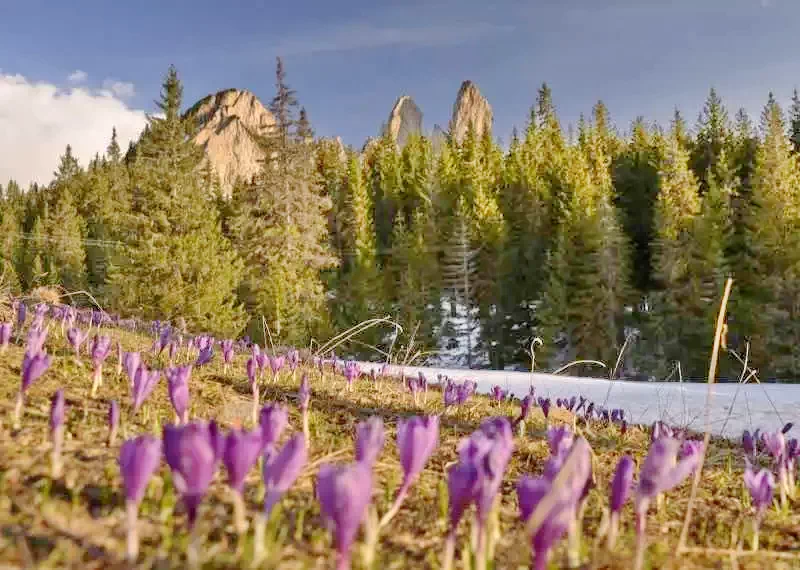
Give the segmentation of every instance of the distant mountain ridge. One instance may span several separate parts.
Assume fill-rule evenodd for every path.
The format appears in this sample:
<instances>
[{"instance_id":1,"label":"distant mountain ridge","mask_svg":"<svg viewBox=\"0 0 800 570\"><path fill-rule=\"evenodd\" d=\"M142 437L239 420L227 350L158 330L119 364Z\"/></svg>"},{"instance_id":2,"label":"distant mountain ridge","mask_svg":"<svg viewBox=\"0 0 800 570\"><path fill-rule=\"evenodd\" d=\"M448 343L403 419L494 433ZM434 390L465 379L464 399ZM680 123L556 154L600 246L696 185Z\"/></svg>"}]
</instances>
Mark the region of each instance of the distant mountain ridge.
<instances>
[{"instance_id":1,"label":"distant mountain ridge","mask_svg":"<svg viewBox=\"0 0 800 570\"><path fill-rule=\"evenodd\" d=\"M229 196L237 180L251 180L259 171L265 154L259 143L259 138L268 134L275 121L272 114L253 93L247 90L227 89L204 97L186 111L185 116L194 120L198 129L193 140L203 148L206 159L218 176L224 194ZM491 131L493 119L492 108L473 82L464 80L457 94L447 133L437 124L429 135L436 151L441 147L448 135L461 142L471 123L479 135ZM401 149L411 136L426 134L423 125L423 113L409 94L398 97L380 134L390 136Z\"/></svg>"}]
</instances>

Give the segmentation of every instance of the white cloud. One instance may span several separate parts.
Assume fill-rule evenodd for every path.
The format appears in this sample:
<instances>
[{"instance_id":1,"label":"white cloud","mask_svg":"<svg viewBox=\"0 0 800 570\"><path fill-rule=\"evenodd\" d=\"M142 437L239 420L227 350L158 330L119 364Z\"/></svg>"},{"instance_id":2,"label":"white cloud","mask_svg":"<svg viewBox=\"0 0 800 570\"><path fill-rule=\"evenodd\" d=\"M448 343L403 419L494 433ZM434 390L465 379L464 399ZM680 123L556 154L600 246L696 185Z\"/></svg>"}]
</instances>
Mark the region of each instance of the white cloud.
<instances>
[{"instance_id":1,"label":"white cloud","mask_svg":"<svg viewBox=\"0 0 800 570\"><path fill-rule=\"evenodd\" d=\"M76 70L67 77L69 82L74 83L81 83L85 82L88 78L88 74L84 71L80 70Z\"/></svg>"},{"instance_id":2,"label":"white cloud","mask_svg":"<svg viewBox=\"0 0 800 570\"><path fill-rule=\"evenodd\" d=\"M0 73L0 184L12 178L24 186L33 181L41 183L49 182L66 145L70 144L81 164L85 166L96 153L103 153L110 139L112 128L116 127L120 146L125 150L129 141L138 137L147 120L144 111L133 109L112 92L107 90L93 91L82 87L64 88L45 82L35 83L20 75L8 75Z\"/></svg>"},{"instance_id":3,"label":"white cloud","mask_svg":"<svg viewBox=\"0 0 800 570\"><path fill-rule=\"evenodd\" d=\"M103 89L109 91L114 95L120 98L129 98L135 96L135 88L133 83L119 81L111 79L107 79L103 81Z\"/></svg>"}]
</instances>

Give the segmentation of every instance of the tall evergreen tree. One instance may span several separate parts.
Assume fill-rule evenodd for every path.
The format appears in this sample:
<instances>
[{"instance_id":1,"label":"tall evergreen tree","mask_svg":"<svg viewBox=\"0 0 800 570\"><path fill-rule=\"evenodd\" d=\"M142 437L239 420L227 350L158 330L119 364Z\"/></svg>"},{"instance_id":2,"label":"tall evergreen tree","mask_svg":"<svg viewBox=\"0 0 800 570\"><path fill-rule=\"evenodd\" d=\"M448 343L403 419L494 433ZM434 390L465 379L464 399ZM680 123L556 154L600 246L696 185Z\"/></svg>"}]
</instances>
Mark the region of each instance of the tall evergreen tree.
<instances>
[{"instance_id":1,"label":"tall evergreen tree","mask_svg":"<svg viewBox=\"0 0 800 570\"><path fill-rule=\"evenodd\" d=\"M752 202L745 216L745 249L740 274L741 295L735 306L735 315L740 333L750 337L753 349L753 363L773 375L796 379L800 373L800 318L798 310L800 306L800 166L791 152L791 144L787 134L783 112L771 93L761 117L762 143L757 152L755 168L752 179Z\"/></svg>"},{"instance_id":2,"label":"tall evergreen tree","mask_svg":"<svg viewBox=\"0 0 800 570\"><path fill-rule=\"evenodd\" d=\"M45 222L46 240L42 247L45 263L49 270L49 282L62 285L67 291L76 291L83 290L86 284L85 260L86 254L84 244L85 229L83 220L80 216L74 204L72 196L68 189L64 189L61 193L55 206L51 211Z\"/></svg>"},{"instance_id":3,"label":"tall evergreen tree","mask_svg":"<svg viewBox=\"0 0 800 570\"><path fill-rule=\"evenodd\" d=\"M731 152L731 129L727 111L716 90L712 88L709 93L702 111L698 120L697 133L690 160L694 173L698 180L701 194L705 193L711 183L710 177L715 176L719 184L730 184L731 180L720 180L720 172L727 172L728 165L720 163L720 157Z\"/></svg>"},{"instance_id":4,"label":"tall evergreen tree","mask_svg":"<svg viewBox=\"0 0 800 570\"><path fill-rule=\"evenodd\" d=\"M790 139L794 153L796 154L800 154L800 94L796 88L793 92L792 103L789 113L789 127Z\"/></svg>"},{"instance_id":5,"label":"tall evergreen tree","mask_svg":"<svg viewBox=\"0 0 800 570\"><path fill-rule=\"evenodd\" d=\"M322 196L319 178L313 156L313 146L309 143L310 127L297 120L297 98L287 83L282 61L278 59L276 70L276 94L269 106L276 122L263 141L265 160L261 174L239 199L236 212L231 222L237 248L247 268L241 294L251 314L264 316L274 336L286 343L302 345L327 326L325 294L321 272L335 265L336 261L329 249L327 216L331 206L330 198Z\"/></svg>"},{"instance_id":6,"label":"tall evergreen tree","mask_svg":"<svg viewBox=\"0 0 800 570\"><path fill-rule=\"evenodd\" d=\"M112 269L110 280L117 309L147 318L172 319L183 318L191 329L230 334L238 332L242 325L242 310L236 305L235 290L241 275L241 263L222 233L216 210L209 201L200 170L203 151L190 140L194 126L190 120L181 116L182 88L176 69L171 66L163 82L159 107L161 116L148 116L148 129L137 144L131 167L135 184L130 213L125 216L124 234L127 244L117 266Z\"/></svg>"}]
</instances>

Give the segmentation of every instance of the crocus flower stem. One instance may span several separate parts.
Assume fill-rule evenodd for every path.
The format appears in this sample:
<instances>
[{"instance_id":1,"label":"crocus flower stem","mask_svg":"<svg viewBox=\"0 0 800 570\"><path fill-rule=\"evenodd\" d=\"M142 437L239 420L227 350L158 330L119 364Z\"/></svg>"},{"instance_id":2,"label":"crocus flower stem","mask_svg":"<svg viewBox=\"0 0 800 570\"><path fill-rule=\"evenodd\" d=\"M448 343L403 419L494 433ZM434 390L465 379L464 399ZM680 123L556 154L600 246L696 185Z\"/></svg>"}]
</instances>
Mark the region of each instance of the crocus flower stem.
<instances>
[{"instance_id":1,"label":"crocus flower stem","mask_svg":"<svg viewBox=\"0 0 800 570\"><path fill-rule=\"evenodd\" d=\"M636 513L636 528L637 540L634 570L639 570L643 567L647 541L645 531L646 527L647 507L648 505L645 503L642 510Z\"/></svg>"},{"instance_id":2,"label":"crocus flower stem","mask_svg":"<svg viewBox=\"0 0 800 570\"><path fill-rule=\"evenodd\" d=\"M477 540L477 547L475 551L475 570L486 570L487 566L487 554L486 549L487 535L485 525L479 525Z\"/></svg>"},{"instance_id":3,"label":"crocus flower stem","mask_svg":"<svg viewBox=\"0 0 800 570\"><path fill-rule=\"evenodd\" d=\"M752 528L753 532L751 544L753 552L759 550L759 537L761 517L757 514L752 521Z\"/></svg>"},{"instance_id":4,"label":"crocus flower stem","mask_svg":"<svg viewBox=\"0 0 800 570\"><path fill-rule=\"evenodd\" d=\"M581 542L580 538L580 522L577 516L570 523L568 531L567 558L567 568L576 568L580 567L580 546Z\"/></svg>"},{"instance_id":5,"label":"crocus flower stem","mask_svg":"<svg viewBox=\"0 0 800 570\"><path fill-rule=\"evenodd\" d=\"M409 485L405 482L399 490L396 498L392 506L383 516L380 520L378 527L379 530L386 526L398 512L408 494Z\"/></svg>"},{"instance_id":6,"label":"crocus flower stem","mask_svg":"<svg viewBox=\"0 0 800 570\"><path fill-rule=\"evenodd\" d=\"M452 567L454 558L456 542L456 537L455 528L451 528L446 537L442 565L442 570L452 570Z\"/></svg>"},{"instance_id":7,"label":"crocus flower stem","mask_svg":"<svg viewBox=\"0 0 800 570\"><path fill-rule=\"evenodd\" d=\"M248 523L246 519L246 508L242 494L238 490L231 489L231 499L233 506L233 518L235 531L241 536L248 530Z\"/></svg>"},{"instance_id":8,"label":"crocus flower stem","mask_svg":"<svg viewBox=\"0 0 800 570\"><path fill-rule=\"evenodd\" d=\"M102 383L102 365L99 365L94 368L93 374L93 378L91 392L91 398L96 398L98 389Z\"/></svg>"},{"instance_id":9,"label":"crocus flower stem","mask_svg":"<svg viewBox=\"0 0 800 570\"><path fill-rule=\"evenodd\" d=\"M139 547L138 520L138 505L136 501L128 500L126 503L127 525L126 555L128 562L135 563L138 557Z\"/></svg>"},{"instance_id":10,"label":"crocus flower stem","mask_svg":"<svg viewBox=\"0 0 800 570\"><path fill-rule=\"evenodd\" d=\"M269 518L262 512L256 516L254 523L254 536L253 557L252 566L257 568L261 566L266 554L265 550L266 530L268 519Z\"/></svg>"},{"instance_id":11,"label":"crocus flower stem","mask_svg":"<svg viewBox=\"0 0 800 570\"><path fill-rule=\"evenodd\" d=\"M308 408L303 410L302 417L303 434L304 434L305 442L307 449L310 445L310 441L311 441L310 437L309 418L309 412Z\"/></svg>"},{"instance_id":12,"label":"crocus flower stem","mask_svg":"<svg viewBox=\"0 0 800 570\"><path fill-rule=\"evenodd\" d=\"M252 418L253 423L253 427L257 427L259 424L259 397L260 399L258 383L254 381L252 390L253 392Z\"/></svg>"},{"instance_id":13,"label":"crocus flower stem","mask_svg":"<svg viewBox=\"0 0 800 570\"><path fill-rule=\"evenodd\" d=\"M607 547L610 551L614 549L619 529L619 519L620 515L619 512L614 512L610 514L608 534L607 537Z\"/></svg>"},{"instance_id":14,"label":"crocus flower stem","mask_svg":"<svg viewBox=\"0 0 800 570\"><path fill-rule=\"evenodd\" d=\"M21 420L22 412L24 404L24 396L22 391L20 390L17 396L14 412L14 420L13 427L15 430L19 430L21 426Z\"/></svg>"},{"instance_id":15,"label":"crocus flower stem","mask_svg":"<svg viewBox=\"0 0 800 570\"><path fill-rule=\"evenodd\" d=\"M189 540L186 553L187 553L187 567L193 570L201 568L200 552L201 534L198 529L198 525L191 524Z\"/></svg>"},{"instance_id":16,"label":"crocus flower stem","mask_svg":"<svg viewBox=\"0 0 800 570\"><path fill-rule=\"evenodd\" d=\"M51 467L51 477L54 479L61 477L63 463L62 465L61 453L63 444L64 428L63 424L53 428L52 433Z\"/></svg>"}]
</instances>

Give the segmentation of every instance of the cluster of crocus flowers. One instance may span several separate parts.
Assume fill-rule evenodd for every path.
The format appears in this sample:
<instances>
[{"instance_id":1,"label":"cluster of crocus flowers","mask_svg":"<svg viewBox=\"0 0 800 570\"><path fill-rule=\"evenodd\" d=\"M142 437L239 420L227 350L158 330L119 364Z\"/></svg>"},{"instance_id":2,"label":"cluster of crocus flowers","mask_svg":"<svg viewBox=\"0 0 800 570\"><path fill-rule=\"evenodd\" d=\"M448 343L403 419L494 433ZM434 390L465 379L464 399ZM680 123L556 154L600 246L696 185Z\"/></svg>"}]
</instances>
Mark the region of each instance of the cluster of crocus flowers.
<instances>
[{"instance_id":1,"label":"cluster of crocus flowers","mask_svg":"<svg viewBox=\"0 0 800 570\"><path fill-rule=\"evenodd\" d=\"M495 502L505 471L513 450L513 437L511 425L507 418L499 417L483 421L479 429L459 444L459 462L448 471L449 505L449 530L445 545L443 568L447 570L452 566L454 553L457 527L466 510L471 504L475 504L476 518L477 545L475 554L476 566L478 570L486 568L488 554L493 550L493 546L487 542L494 538L487 528L490 513L495 509Z\"/></svg>"},{"instance_id":2,"label":"cluster of crocus flowers","mask_svg":"<svg viewBox=\"0 0 800 570\"><path fill-rule=\"evenodd\" d=\"M491 398L496 402L501 402L508 398L508 390L505 389L498 385L494 385L491 391Z\"/></svg>"},{"instance_id":3,"label":"cluster of crocus flowers","mask_svg":"<svg viewBox=\"0 0 800 570\"><path fill-rule=\"evenodd\" d=\"M169 397L176 414L176 423L188 423L189 401L189 382L192 369L192 365L186 365L165 369L165 375L167 379Z\"/></svg>"},{"instance_id":4,"label":"cluster of crocus flowers","mask_svg":"<svg viewBox=\"0 0 800 570\"><path fill-rule=\"evenodd\" d=\"M591 457L591 449L584 438L576 438L568 450L564 451L562 455L551 457L542 477L537 478L525 476L519 480L517 487L521 518L526 524L526 530L530 537L533 556L533 569L544 570L547 566L552 548L567 532L577 532L576 526L579 520L579 512L592 478Z\"/></svg>"},{"instance_id":5,"label":"cluster of crocus flowers","mask_svg":"<svg viewBox=\"0 0 800 570\"><path fill-rule=\"evenodd\" d=\"M62 470L62 451L64 435L65 403L64 390L59 389L54 394L51 401L50 416L50 432L52 448L51 453L51 475L54 479L60 477Z\"/></svg>"},{"instance_id":6,"label":"cluster of crocus flowers","mask_svg":"<svg viewBox=\"0 0 800 570\"><path fill-rule=\"evenodd\" d=\"M125 441L120 449L119 464L125 490L127 521L127 539L126 554L129 562L135 563L139 550L138 519L139 506L144 496L149 480L159 465L161 456L162 444L161 440L149 435L144 435Z\"/></svg>"},{"instance_id":7,"label":"cluster of crocus flowers","mask_svg":"<svg viewBox=\"0 0 800 570\"><path fill-rule=\"evenodd\" d=\"M195 362L195 366L200 367L205 365L209 363L213 358L213 344L209 344L199 350L198 356Z\"/></svg>"},{"instance_id":8,"label":"cluster of crocus flowers","mask_svg":"<svg viewBox=\"0 0 800 570\"><path fill-rule=\"evenodd\" d=\"M637 546L636 568L641 568L644 561L644 553L646 546L646 537L645 533L647 513L650 505L654 498L658 501L662 494L672 489L685 480L697 467L702 456L702 444L697 443L687 446L677 439L664 435L654 440L640 470L639 481L634 498L636 518ZM679 454L682 449L690 452L679 459Z\"/></svg>"},{"instance_id":9,"label":"cluster of crocus flowers","mask_svg":"<svg viewBox=\"0 0 800 570\"><path fill-rule=\"evenodd\" d=\"M281 355L279 356L275 356L269 357L269 363L272 374L272 383L276 382L279 375L285 364L285 357Z\"/></svg>"},{"instance_id":10,"label":"cluster of crocus flowers","mask_svg":"<svg viewBox=\"0 0 800 570\"><path fill-rule=\"evenodd\" d=\"M109 354L111 349L111 338L107 336L95 335L92 342L90 353L93 365L93 370L91 396L92 398L96 397L97 391L102 384L102 365Z\"/></svg>"}]
</instances>

